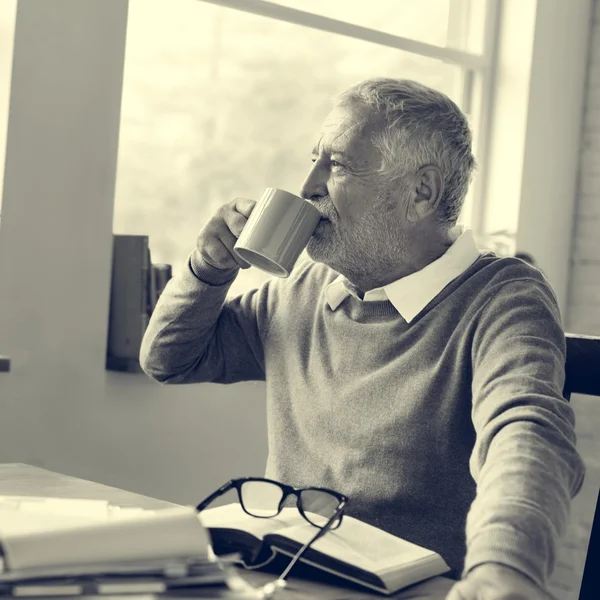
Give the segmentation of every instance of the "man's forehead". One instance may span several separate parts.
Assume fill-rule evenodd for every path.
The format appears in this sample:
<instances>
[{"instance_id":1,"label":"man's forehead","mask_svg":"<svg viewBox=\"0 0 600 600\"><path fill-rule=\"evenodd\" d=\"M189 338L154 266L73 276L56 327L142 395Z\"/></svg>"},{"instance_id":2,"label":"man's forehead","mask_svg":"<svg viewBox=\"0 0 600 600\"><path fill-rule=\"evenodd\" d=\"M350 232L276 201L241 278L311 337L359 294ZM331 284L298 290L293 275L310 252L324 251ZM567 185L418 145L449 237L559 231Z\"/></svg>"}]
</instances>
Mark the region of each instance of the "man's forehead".
<instances>
[{"instance_id":1,"label":"man's forehead","mask_svg":"<svg viewBox=\"0 0 600 600\"><path fill-rule=\"evenodd\" d=\"M372 148L371 135L374 129L374 120L369 110L341 105L337 105L332 109L323 122L319 135L319 140L313 150L317 152L321 147L326 151L337 150L341 152L361 152Z\"/></svg>"},{"instance_id":2,"label":"man's forehead","mask_svg":"<svg viewBox=\"0 0 600 600\"><path fill-rule=\"evenodd\" d=\"M359 137L371 121L369 113L365 110L361 110L341 105L338 105L333 108L324 120L321 129L322 136L329 134L337 134L349 138Z\"/></svg>"}]
</instances>

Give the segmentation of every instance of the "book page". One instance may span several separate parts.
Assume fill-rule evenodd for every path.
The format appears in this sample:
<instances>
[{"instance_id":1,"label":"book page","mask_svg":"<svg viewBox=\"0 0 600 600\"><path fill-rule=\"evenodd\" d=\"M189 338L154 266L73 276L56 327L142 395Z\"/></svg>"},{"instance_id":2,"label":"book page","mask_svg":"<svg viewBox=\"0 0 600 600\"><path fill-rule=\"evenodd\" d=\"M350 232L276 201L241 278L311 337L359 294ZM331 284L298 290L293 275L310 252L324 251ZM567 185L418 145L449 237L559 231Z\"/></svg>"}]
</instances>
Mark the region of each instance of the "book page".
<instances>
[{"instance_id":1,"label":"book page","mask_svg":"<svg viewBox=\"0 0 600 600\"><path fill-rule=\"evenodd\" d=\"M198 514L201 522L206 528L221 528L238 529L251 534L260 540L270 533L280 533L284 529L295 526L305 526L313 532L315 528L305 521L296 508L287 507L282 509L281 513L275 517L260 518L251 516L244 511L239 503L234 503L223 506L207 509ZM269 515L264 510L262 514Z\"/></svg>"},{"instance_id":2,"label":"book page","mask_svg":"<svg viewBox=\"0 0 600 600\"><path fill-rule=\"evenodd\" d=\"M313 548L334 558L379 575L390 569L395 570L409 564L436 555L433 551L423 548L349 516L344 516L340 527L328 532L314 543ZM276 532L301 544L308 542L315 533L315 528L309 529L302 527L292 527Z\"/></svg>"}]
</instances>

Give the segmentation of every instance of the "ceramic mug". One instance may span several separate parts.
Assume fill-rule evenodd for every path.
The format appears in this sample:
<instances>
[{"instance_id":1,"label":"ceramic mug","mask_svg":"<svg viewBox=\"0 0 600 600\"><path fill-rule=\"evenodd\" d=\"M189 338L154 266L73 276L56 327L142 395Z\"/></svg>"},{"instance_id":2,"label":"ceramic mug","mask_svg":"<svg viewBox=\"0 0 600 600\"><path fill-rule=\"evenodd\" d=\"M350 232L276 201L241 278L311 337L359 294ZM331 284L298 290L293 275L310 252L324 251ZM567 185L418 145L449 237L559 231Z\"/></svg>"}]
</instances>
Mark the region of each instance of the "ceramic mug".
<instances>
[{"instance_id":1,"label":"ceramic mug","mask_svg":"<svg viewBox=\"0 0 600 600\"><path fill-rule=\"evenodd\" d=\"M268 273L283 278L288 277L294 265L313 234L321 218L321 214L312 204L300 197L283 190L275 188L267 188L255 206L234 247L234 251L246 262Z\"/></svg>"}]
</instances>

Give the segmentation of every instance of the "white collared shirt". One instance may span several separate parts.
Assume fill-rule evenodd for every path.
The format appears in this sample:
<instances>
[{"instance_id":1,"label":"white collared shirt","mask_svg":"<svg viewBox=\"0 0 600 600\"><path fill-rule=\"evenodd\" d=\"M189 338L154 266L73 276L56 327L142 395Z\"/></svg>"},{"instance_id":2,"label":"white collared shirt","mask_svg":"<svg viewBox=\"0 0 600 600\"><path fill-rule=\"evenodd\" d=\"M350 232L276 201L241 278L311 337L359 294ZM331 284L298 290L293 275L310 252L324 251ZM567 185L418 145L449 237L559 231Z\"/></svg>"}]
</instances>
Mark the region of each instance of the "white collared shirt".
<instances>
[{"instance_id":1,"label":"white collared shirt","mask_svg":"<svg viewBox=\"0 0 600 600\"><path fill-rule=\"evenodd\" d=\"M389 300L404 319L410 323L420 311L452 281L476 261L482 252L477 248L471 228L465 228L461 225L457 225L449 231L454 244L439 258L418 271L384 286L380 288L376 288L365 293L362 301L374 301ZM331 309L336 310L343 301L350 295L360 299L352 285L344 276L340 275L325 288L325 297Z\"/></svg>"}]
</instances>

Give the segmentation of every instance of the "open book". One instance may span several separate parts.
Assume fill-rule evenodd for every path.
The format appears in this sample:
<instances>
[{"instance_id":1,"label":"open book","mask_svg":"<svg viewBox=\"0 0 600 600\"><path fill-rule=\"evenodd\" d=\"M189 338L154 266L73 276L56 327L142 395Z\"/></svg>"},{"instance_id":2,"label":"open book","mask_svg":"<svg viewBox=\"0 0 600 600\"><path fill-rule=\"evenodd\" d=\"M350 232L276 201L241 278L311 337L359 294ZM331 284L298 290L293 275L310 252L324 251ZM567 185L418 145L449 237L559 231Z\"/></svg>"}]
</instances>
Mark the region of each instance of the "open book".
<instances>
[{"instance_id":1,"label":"open book","mask_svg":"<svg viewBox=\"0 0 600 600\"><path fill-rule=\"evenodd\" d=\"M434 552L404 540L349 516L344 516L340 527L327 533L316 541L306 552L299 561L313 567L384 594L390 594L423 580L451 571L441 556ZM266 566L280 554L292 558L315 534L317 530L301 516L296 508L286 508L275 518L256 518L245 513L238 503L204 510L200 515L201 522L210 530L213 548L216 555L239 552L245 565L251 568Z\"/></svg>"},{"instance_id":2,"label":"open book","mask_svg":"<svg viewBox=\"0 0 600 600\"><path fill-rule=\"evenodd\" d=\"M194 507L178 507L156 511L111 507L101 501L49 499L40 498L23 499L0 497L0 587L2 591L10 585L40 582L54 583L67 579L117 580L118 585L140 578L186 582L193 578L212 585L224 582L225 576L211 549L209 535L201 523Z\"/></svg>"}]
</instances>

